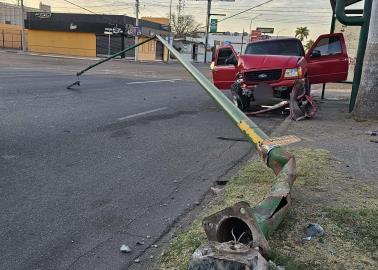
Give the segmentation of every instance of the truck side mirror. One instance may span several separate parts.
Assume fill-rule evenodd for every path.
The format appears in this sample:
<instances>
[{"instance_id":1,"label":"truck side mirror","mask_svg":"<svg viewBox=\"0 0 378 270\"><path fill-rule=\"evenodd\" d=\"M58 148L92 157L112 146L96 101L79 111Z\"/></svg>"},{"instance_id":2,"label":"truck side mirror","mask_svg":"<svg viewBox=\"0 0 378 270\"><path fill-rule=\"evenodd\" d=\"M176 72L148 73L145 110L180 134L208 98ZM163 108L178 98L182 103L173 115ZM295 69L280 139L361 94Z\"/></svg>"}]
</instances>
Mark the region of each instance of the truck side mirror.
<instances>
[{"instance_id":1,"label":"truck side mirror","mask_svg":"<svg viewBox=\"0 0 378 270\"><path fill-rule=\"evenodd\" d=\"M318 50L313 50L311 53L310 57L312 58L316 58L321 57L321 52Z\"/></svg>"}]
</instances>

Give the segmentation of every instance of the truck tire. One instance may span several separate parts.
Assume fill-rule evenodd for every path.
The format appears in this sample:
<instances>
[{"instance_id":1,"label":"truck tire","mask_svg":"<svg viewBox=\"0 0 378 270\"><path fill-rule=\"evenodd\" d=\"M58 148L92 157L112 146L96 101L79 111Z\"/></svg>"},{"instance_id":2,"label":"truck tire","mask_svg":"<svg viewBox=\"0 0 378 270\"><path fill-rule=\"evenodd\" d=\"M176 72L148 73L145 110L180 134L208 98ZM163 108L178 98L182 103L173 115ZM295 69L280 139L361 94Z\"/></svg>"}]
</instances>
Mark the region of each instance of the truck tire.
<instances>
[{"instance_id":1,"label":"truck tire","mask_svg":"<svg viewBox=\"0 0 378 270\"><path fill-rule=\"evenodd\" d=\"M240 110L245 111L249 108L250 102L250 97L248 97L244 95L243 94L242 88L240 86L236 81L231 87L231 89L232 99L234 103Z\"/></svg>"}]
</instances>

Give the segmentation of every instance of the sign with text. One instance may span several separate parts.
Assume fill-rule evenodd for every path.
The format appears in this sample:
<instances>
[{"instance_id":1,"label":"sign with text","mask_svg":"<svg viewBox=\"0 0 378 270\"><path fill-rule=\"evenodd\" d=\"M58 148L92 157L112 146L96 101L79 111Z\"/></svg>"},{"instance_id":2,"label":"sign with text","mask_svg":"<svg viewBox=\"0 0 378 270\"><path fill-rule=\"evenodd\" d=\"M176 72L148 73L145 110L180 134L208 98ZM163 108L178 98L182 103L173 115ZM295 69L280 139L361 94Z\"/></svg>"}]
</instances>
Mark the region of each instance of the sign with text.
<instances>
[{"instance_id":1,"label":"sign with text","mask_svg":"<svg viewBox=\"0 0 378 270\"><path fill-rule=\"evenodd\" d=\"M210 33L216 33L217 31L217 29L218 19L211 19L210 22Z\"/></svg>"},{"instance_id":2,"label":"sign with text","mask_svg":"<svg viewBox=\"0 0 378 270\"><path fill-rule=\"evenodd\" d=\"M142 28L139 26L135 26L134 29L134 34L135 36L139 36L142 35Z\"/></svg>"},{"instance_id":3,"label":"sign with text","mask_svg":"<svg viewBox=\"0 0 378 270\"><path fill-rule=\"evenodd\" d=\"M262 32L260 33L269 34L273 34L274 32L274 28L258 27L255 29Z\"/></svg>"}]
</instances>

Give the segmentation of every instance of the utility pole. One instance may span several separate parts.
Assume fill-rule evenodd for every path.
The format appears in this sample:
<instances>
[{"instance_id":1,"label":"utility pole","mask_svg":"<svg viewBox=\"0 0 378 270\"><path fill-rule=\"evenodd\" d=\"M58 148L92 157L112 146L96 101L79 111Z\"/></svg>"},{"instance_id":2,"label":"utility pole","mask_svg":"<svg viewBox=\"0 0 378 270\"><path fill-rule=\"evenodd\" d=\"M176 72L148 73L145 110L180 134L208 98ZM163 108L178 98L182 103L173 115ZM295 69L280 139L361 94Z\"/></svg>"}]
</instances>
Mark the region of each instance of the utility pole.
<instances>
[{"instance_id":1,"label":"utility pole","mask_svg":"<svg viewBox=\"0 0 378 270\"><path fill-rule=\"evenodd\" d=\"M136 13L135 30L135 45L139 43L138 33L139 29L139 0L136 0L135 4L136 8ZM135 61L138 61L138 47L136 47L135 50Z\"/></svg>"},{"instance_id":2,"label":"utility pole","mask_svg":"<svg viewBox=\"0 0 378 270\"><path fill-rule=\"evenodd\" d=\"M208 44L209 28L210 19L211 9L211 0L207 0L208 4L207 9L207 14L206 29L205 46L205 52L204 59L204 63L207 63L207 50Z\"/></svg>"},{"instance_id":3,"label":"utility pole","mask_svg":"<svg viewBox=\"0 0 378 270\"><path fill-rule=\"evenodd\" d=\"M23 0L21 0L21 24L22 28L21 33L21 41L22 51L24 52L26 51L25 44L25 39L24 30L25 26L24 21L24 9Z\"/></svg>"},{"instance_id":4,"label":"utility pole","mask_svg":"<svg viewBox=\"0 0 378 270\"><path fill-rule=\"evenodd\" d=\"M171 46L173 42L172 27L172 0L170 0L170 4L169 17L169 33L168 40L169 38L169 43ZM167 63L168 63L170 59L170 55L171 55L169 50L168 49Z\"/></svg>"},{"instance_id":5,"label":"utility pole","mask_svg":"<svg viewBox=\"0 0 378 270\"><path fill-rule=\"evenodd\" d=\"M243 54L243 50L244 36L244 31L245 33L244 27L242 33L241 46L241 50L240 54Z\"/></svg>"}]
</instances>

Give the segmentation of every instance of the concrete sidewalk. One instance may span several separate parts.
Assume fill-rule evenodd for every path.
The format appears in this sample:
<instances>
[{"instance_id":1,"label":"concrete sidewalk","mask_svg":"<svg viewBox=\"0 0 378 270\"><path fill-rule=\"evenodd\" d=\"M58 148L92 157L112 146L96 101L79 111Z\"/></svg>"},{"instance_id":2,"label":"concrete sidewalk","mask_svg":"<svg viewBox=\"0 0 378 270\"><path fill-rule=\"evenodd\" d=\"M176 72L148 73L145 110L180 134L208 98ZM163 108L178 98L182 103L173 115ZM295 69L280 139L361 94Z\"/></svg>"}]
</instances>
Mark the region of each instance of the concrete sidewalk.
<instances>
[{"instance_id":1,"label":"concrete sidewalk","mask_svg":"<svg viewBox=\"0 0 378 270\"><path fill-rule=\"evenodd\" d=\"M370 140L378 140L377 136L371 136L365 133L369 131L378 131L378 122L374 121L356 122L348 112L349 99L346 97L351 94L348 89L339 89L328 93L329 99L320 100L320 91L316 89L313 93L318 106L318 111L314 119L294 122L287 118L287 125L283 125L275 133L281 135L296 135L303 140L295 146L310 148L322 148L329 151L340 161L344 164L344 173L352 178L356 180L367 182L377 181L378 163L378 144Z\"/></svg>"}]
</instances>

